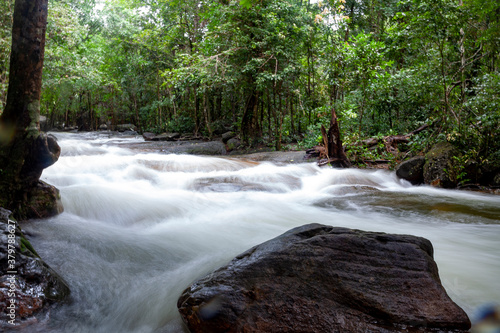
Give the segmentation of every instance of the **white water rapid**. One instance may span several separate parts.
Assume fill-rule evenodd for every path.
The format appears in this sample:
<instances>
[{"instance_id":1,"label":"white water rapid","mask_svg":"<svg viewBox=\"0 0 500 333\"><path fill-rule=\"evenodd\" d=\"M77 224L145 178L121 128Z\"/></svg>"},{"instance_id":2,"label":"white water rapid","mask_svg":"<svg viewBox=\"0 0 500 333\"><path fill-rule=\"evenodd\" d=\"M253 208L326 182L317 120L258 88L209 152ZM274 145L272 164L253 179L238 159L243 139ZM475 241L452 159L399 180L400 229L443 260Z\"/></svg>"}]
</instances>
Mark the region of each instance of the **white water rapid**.
<instances>
[{"instance_id":1,"label":"white water rapid","mask_svg":"<svg viewBox=\"0 0 500 333\"><path fill-rule=\"evenodd\" d=\"M500 196L460 191L442 190L424 186L415 187L386 171L340 170L318 167L314 164L277 165L267 162L260 163L239 159L146 153L136 148L128 149L128 145L140 142L142 138L110 138L101 134L56 134L63 153L58 162L43 173L42 179L60 189L65 212L51 219L30 221L23 226L41 257L66 280L72 292L70 304L51 310L49 319L42 319L30 328L30 332L184 332L176 304L179 294L192 282L253 246L276 236L296 226L314 222L357 229L423 236L432 242L442 282L451 298L472 317L478 306L500 300Z\"/></svg>"}]
</instances>

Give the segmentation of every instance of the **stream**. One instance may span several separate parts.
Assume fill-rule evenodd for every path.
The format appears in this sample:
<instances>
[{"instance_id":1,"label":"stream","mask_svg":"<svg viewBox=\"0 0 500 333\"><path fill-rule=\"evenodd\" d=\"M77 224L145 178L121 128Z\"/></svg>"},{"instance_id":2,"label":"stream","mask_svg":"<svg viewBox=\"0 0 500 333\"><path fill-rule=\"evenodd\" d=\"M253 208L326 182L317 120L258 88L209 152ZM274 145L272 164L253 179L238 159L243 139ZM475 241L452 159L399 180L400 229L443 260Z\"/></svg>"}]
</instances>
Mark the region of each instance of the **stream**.
<instances>
[{"instance_id":1,"label":"stream","mask_svg":"<svg viewBox=\"0 0 500 333\"><path fill-rule=\"evenodd\" d=\"M193 282L253 246L277 236L294 227L313 222L358 229L421 236L432 242L442 282L450 297L467 312L472 320L479 306L500 300L500 196L411 185L397 178L393 172L355 169L341 170L317 167L315 163L275 164L268 162L254 162L249 158L209 157L165 154L141 151L141 137L112 137L105 134L91 133L82 134L56 133L63 153L57 163L43 172L42 179L60 189L65 212L57 217L24 223L23 227L40 256L66 280L72 292L70 304L56 308L30 328L30 332L186 332L176 306L177 300L182 291Z\"/></svg>"}]
</instances>

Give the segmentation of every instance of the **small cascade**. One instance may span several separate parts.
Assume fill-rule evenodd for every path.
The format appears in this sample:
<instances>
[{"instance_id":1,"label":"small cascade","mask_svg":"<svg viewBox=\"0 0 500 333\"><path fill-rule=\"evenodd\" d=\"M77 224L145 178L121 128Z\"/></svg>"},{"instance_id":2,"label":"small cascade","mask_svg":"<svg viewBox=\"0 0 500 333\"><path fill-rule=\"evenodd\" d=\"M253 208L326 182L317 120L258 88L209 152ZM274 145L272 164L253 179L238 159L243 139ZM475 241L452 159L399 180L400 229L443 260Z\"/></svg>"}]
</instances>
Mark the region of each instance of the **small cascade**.
<instances>
[{"instance_id":1,"label":"small cascade","mask_svg":"<svg viewBox=\"0 0 500 333\"><path fill-rule=\"evenodd\" d=\"M350 169L340 170L318 167L313 163L283 165L232 158L146 153L129 148L143 138L110 137L93 133L85 134L57 134L63 152L60 160L44 172L42 179L60 188L65 213L46 221L31 221L25 227L40 255L65 278L72 290L72 304L51 311L50 320L37 324L46 332L183 332L183 327L176 308L177 297L190 283L251 247L297 226L314 222L358 229L424 236L433 243L442 281L451 298L471 315L479 305L500 300L500 196L437 189L425 186L416 187L399 179L391 172Z\"/></svg>"}]
</instances>

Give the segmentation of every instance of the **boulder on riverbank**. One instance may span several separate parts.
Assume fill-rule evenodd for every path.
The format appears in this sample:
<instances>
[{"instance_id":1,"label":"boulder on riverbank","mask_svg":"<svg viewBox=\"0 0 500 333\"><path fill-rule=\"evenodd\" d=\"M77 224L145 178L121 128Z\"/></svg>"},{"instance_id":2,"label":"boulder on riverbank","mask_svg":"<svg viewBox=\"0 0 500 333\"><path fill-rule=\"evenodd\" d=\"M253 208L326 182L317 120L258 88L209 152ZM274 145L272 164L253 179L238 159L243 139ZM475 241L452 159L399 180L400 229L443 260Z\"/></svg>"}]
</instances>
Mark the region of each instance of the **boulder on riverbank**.
<instances>
[{"instance_id":1,"label":"boulder on riverbank","mask_svg":"<svg viewBox=\"0 0 500 333\"><path fill-rule=\"evenodd\" d=\"M470 327L470 322L465 312L450 299L441 285L431 243L420 237L360 231L317 224L312 224L293 229L278 237L255 247L238 256L228 264L194 283L183 292L178 301L178 309L191 332L400 332L429 332L437 330L441 332L466 332Z\"/></svg>"},{"instance_id":2,"label":"boulder on riverbank","mask_svg":"<svg viewBox=\"0 0 500 333\"><path fill-rule=\"evenodd\" d=\"M127 124L119 124L115 126L115 130L119 132L132 131L137 131L137 127L133 124L129 124L131 123Z\"/></svg>"},{"instance_id":3,"label":"boulder on riverbank","mask_svg":"<svg viewBox=\"0 0 500 333\"><path fill-rule=\"evenodd\" d=\"M0 266L2 274L0 278L0 306L2 314L0 326L12 327L12 323L19 325L22 320L32 317L52 303L64 300L71 293L65 281L40 258L22 232L17 223L10 215L10 211L0 208L0 234L1 238L0 247Z\"/></svg>"},{"instance_id":4,"label":"boulder on riverbank","mask_svg":"<svg viewBox=\"0 0 500 333\"><path fill-rule=\"evenodd\" d=\"M423 169L424 182L437 187L450 188L455 188L457 185L457 175L455 174L456 166L455 168L456 161L452 160L454 156L458 156L458 151L452 144L445 142L435 144L425 156L425 163Z\"/></svg>"},{"instance_id":5,"label":"boulder on riverbank","mask_svg":"<svg viewBox=\"0 0 500 333\"><path fill-rule=\"evenodd\" d=\"M423 169L425 162L425 156L417 156L401 163L396 169L396 175L400 178L404 179L410 182L415 185L421 184L424 182Z\"/></svg>"},{"instance_id":6,"label":"boulder on riverbank","mask_svg":"<svg viewBox=\"0 0 500 333\"><path fill-rule=\"evenodd\" d=\"M429 150L425 156L417 156L401 163L396 169L396 175L400 178L410 181L413 185L423 184L423 183L437 187L448 188L455 188L457 185L457 176L456 172L461 167L457 165L455 157L459 155L458 150L451 144L446 142L442 142L436 144Z\"/></svg>"}]
</instances>

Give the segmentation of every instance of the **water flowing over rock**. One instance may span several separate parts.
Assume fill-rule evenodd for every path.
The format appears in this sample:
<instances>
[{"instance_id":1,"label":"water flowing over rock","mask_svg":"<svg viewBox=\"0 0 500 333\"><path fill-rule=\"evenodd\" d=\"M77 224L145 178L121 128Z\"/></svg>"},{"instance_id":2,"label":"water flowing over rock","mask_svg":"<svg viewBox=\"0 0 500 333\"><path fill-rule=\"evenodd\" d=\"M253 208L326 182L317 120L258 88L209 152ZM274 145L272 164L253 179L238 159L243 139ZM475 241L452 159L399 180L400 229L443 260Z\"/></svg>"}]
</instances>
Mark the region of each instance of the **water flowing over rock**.
<instances>
[{"instance_id":1,"label":"water flowing over rock","mask_svg":"<svg viewBox=\"0 0 500 333\"><path fill-rule=\"evenodd\" d=\"M17 223L10 215L10 211L0 208L0 233L1 237L0 248L0 265L3 275L0 276L0 303L2 310L2 320L8 322L13 320L16 325L20 325L20 320L29 318L46 308L49 304L63 300L69 295L70 291L65 281L40 258L22 232ZM11 304L15 304L13 308Z\"/></svg>"},{"instance_id":2,"label":"water flowing over rock","mask_svg":"<svg viewBox=\"0 0 500 333\"><path fill-rule=\"evenodd\" d=\"M255 247L234 258L230 263L196 282L184 291L178 301L178 309L191 332L394 332L464 332L470 328L470 322L465 312L450 299L441 284L436 264L433 259L433 247L429 241L421 237L370 232L313 224L293 229L278 237Z\"/></svg>"}]
</instances>

